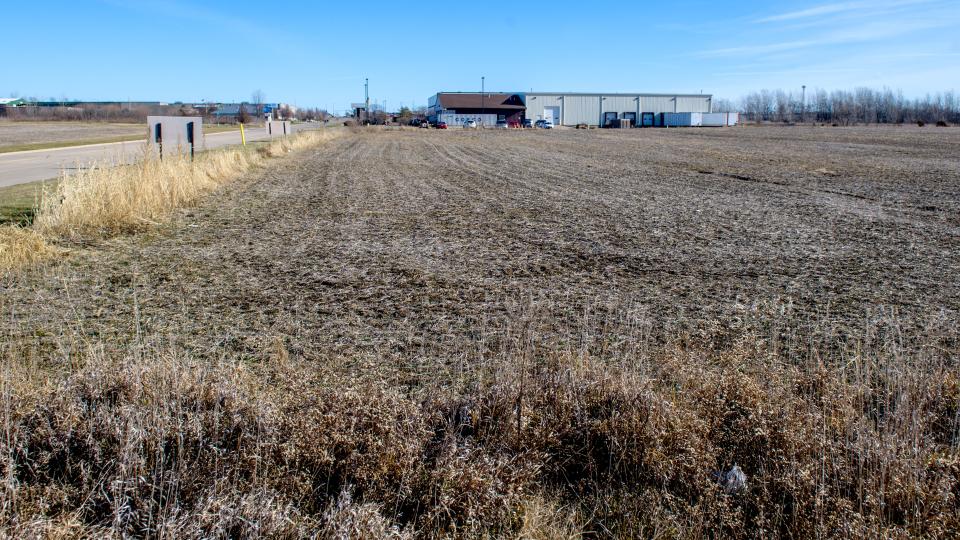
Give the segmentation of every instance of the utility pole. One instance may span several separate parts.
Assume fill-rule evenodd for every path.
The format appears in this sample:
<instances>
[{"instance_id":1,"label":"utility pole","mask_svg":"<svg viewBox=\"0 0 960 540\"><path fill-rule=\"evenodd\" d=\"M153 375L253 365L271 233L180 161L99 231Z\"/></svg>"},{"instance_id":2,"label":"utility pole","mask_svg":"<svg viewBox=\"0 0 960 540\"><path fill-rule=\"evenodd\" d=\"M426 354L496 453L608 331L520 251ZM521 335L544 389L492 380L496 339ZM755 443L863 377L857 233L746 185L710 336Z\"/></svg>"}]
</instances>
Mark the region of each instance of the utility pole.
<instances>
[{"instance_id":1,"label":"utility pole","mask_svg":"<svg viewBox=\"0 0 960 540\"><path fill-rule=\"evenodd\" d=\"M801 113L801 122L805 122L805 108L806 104L805 99L805 93L806 85L802 85L802 92Z\"/></svg>"},{"instance_id":2,"label":"utility pole","mask_svg":"<svg viewBox=\"0 0 960 540\"><path fill-rule=\"evenodd\" d=\"M481 79L482 83L481 96L481 102L482 106L481 109L481 127L483 124L483 120L485 113L485 76L482 76Z\"/></svg>"},{"instance_id":3,"label":"utility pole","mask_svg":"<svg viewBox=\"0 0 960 540\"><path fill-rule=\"evenodd\" d=\"M367 77L365 80L365 103L364 120L367 120L369 117L369 109L370 105L369 94L369 80Z\"/></svg>"}]
</instances>

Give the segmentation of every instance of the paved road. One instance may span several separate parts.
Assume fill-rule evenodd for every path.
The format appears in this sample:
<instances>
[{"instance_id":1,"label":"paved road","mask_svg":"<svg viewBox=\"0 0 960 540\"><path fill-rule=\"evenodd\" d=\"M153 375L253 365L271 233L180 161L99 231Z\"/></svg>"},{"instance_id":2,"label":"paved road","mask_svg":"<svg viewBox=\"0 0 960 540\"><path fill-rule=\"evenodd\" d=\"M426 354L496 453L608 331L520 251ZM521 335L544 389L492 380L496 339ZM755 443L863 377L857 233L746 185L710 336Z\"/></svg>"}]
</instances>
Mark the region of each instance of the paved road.
<instances>
[{"instance_id":1,"label":"paved road","mask_svg":"<svg viewBox=\"0 0 960 540\"><path fill-rule=\"evenodd\" d=\"M138 141L125 142L6 153L0 153L0 187L59 177L61 170L69 171L94 163L118 164L131 162L143 154L144 142ZM210 149L230 145L240 144L241 140L239 131L205 134L205 148ZM245 133L248 141L264 140L268 137L265 128L248 128ZM317 129L313 126L295 125L294 132L306 129Z\"/></svg>"}]
</instances>

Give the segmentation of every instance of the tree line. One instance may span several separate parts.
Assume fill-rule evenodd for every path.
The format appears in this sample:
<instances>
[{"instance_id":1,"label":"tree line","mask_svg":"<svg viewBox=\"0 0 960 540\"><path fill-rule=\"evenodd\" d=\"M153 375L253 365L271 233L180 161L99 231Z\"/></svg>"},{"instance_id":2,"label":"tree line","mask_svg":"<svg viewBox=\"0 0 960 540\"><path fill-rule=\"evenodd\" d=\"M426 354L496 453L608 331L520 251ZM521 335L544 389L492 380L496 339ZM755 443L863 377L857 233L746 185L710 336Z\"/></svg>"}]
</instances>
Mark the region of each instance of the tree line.
<instances>
[{"instance_id":1,"label":"tree line","mask_svg":"<svg viewBox=\"0 0 960 540\"><path fill-rule=\"evenodd\" d=\"M737 102L726 99L715 99L714 107L715 112L741 112L745 121L766 122L820 122L841 125L864 124L890 124L921 123L960 124L960 94L952 90L916 98L906 98L901 91L896 91L886 88L880 90L864 87L853 89L828 91L821 89L807 91L761 90L747 94Z\"/></svg>"}]
</instances>

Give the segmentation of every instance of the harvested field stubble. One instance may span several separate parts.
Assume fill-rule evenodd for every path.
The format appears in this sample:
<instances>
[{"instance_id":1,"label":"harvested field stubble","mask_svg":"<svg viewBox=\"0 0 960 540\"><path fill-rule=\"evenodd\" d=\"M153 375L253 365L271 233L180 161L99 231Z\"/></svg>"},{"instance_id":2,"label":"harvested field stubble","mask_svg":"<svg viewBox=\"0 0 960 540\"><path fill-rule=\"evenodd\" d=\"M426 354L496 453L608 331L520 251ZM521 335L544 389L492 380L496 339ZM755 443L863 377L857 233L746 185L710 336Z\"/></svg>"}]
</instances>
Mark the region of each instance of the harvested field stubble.
<instances>
[{"instance_id":1,"label":"harvested field stubble","mask_svg":"<svg viewBox=\"0 0 960 540\"><path fill-rule=\"evenodd\" d=\"M0 281L3 345L1 475L8 480L0 517L8 533L216 536L464 537L498 536L559 537L586 533L602 537L949 537L958 530L960 377L957 364L960 251L960 134L904 129L765 129L523 133L354 132L224 190L201 205L179 212L156 236L117 238L79 250L70 263L34 269ZM736 464L746 473L746 487L728 495L716 477Z\"/></svg>"}]
</instances>

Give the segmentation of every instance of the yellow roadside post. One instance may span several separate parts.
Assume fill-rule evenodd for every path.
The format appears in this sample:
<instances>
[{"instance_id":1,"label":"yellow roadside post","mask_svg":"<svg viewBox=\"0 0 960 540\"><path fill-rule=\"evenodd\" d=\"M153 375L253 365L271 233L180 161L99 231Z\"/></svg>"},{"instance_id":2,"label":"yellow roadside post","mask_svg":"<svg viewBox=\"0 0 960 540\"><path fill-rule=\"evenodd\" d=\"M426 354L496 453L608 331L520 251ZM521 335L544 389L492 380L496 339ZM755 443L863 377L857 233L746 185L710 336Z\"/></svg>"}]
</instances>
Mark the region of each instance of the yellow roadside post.
<instances>
[{"instance_id":1,"label":"yellow roadside post","mask_svg":"<svg viewBox=\"0 0 960 540\"><path fill-rule=\"evenodd\" d=\"M241 134L242 144L244 146L246 145L244 129L243 123L240 123L240 130Z\"/></svg>"}]
</instances>

